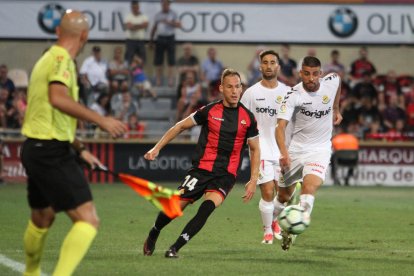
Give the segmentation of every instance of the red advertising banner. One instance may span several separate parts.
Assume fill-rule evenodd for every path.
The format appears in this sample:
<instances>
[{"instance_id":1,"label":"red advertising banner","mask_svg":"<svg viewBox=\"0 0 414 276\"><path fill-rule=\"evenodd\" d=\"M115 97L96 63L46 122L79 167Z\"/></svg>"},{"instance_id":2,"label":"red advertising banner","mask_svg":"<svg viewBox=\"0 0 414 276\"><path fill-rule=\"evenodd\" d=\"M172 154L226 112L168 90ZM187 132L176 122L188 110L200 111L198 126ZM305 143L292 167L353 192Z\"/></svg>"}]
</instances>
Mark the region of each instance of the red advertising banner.
<instances>
[{"instance_id":1,"label":"red advertising banner","mask_svg":"<svg viewBox=\"0 0 414 276\"><path fill-rule=\"evenodd\" d=\"M20 153L22 142L4 142L3 147L3 178L5 182L26 182L26 176L25 171L20 161Z\"/></svg>"},{"instance_id":2,"label":"red advertising banner","mask_svg":"<svg viewBox=\"0 0 414 276\"><path fill-rule=\"evenodd\" d=\"M21 141L5 141L3 145L3 178L5 182L19 182L23 183L26 182L26 176L24 168L20 160L20 154L22 143ZM105 164L109 169L114 170L114 143L92 143L90 144L86 143L87 148ZM114 177L110 174L105 173L101 172L93 172L85 168L85 174L89 181L93 183L114 183Z\"/></svg>"}]
</instances>

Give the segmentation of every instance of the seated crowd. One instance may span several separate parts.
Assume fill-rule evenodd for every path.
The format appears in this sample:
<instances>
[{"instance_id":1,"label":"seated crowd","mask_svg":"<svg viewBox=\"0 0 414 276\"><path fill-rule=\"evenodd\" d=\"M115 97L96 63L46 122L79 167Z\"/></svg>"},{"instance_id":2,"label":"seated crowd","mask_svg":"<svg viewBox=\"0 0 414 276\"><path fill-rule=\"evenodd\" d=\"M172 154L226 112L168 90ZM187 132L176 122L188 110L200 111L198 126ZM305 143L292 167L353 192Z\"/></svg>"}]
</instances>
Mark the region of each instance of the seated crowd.
<instances>
[{"instance_id":1,"label":"seated crowd","mask_svg":"<svg viewBox=\"0 0 414 276\"><path fill-rule=\"evenodd\" d=\"M358 58L347 67L340 62L340 52L336 50L331 51L331 61L322 67L324 75L335 71L342 79L342 88L340 108L344 118L340 130L353 134L362 140L406 141L414 139L414 76L398 75L392 69L384 75L378 74L374 65L368 58L368 49L361 47ZM93 46L91 55L79 65L80 101L100 114L113 116L127 123L130 131L124 138L143 138L145 133L145 124L139 120L140 102L141 97L149 97L156 102L157 96L152 79L146 75L144 59L135 54L129 64L124 58L123 47L115 46L111 61L107 62L99 46ZM220 98L219 88L221 72L225 67L218 57L217 49L210 47L207 51L205 59L200 62L198 57L193 52L192 43L185 43L181 45L183 54L176 62L176 116L173 121L181 120L201 106ZM26 105L26 87L16 87L8 72L7 66L3 64L0 68L0 128L17 130L21 127ZM299 82L298 73L302 61L297 62L291 57L289 45L282 45L280 52L280 80L291 86ZM258 55L265 47L259 45L247 67L247 77L243 85L245 89L259 80L261 76L259 69ZM80 122L79 129L89 133L89 137L105 137L105 134L94 126ZM310 48L307 55L316 55L316 49Z\"/></svg>"}]
</instances>

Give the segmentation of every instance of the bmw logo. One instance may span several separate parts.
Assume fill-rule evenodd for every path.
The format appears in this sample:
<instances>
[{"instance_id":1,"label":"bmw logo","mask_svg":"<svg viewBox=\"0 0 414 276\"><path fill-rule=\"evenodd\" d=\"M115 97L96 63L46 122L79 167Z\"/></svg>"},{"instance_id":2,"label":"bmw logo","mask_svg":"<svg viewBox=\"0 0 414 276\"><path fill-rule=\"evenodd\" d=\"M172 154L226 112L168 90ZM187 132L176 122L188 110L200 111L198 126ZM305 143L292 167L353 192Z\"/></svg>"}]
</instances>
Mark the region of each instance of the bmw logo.
<instances>
[{"instance_id":1,"label":"bmw logo","mask_svg":"<svg viewBox=\"0 0 414 276\"><path fill-rule=\"evenodd\" d=\"M55 30L58 25L59 25L61 18L65 12L65 10L61 5L57 4L47 4L46 6L41 9L38 15L38 23L42 30L50 34L55 34Z\"/></svg>"},{"instance_id":2,"label":"bmw logo","mask_svg":"<svg viewBox=\"0 0 414 276\"><path fill-rule=\"evenodd\" d=\"M330 31L336 36L342 38L346 38L354 34L358 26L358 19L355 13L351 9L343 7L335 10L331 15L328 23Z\"/></svg>"}]
</instances>

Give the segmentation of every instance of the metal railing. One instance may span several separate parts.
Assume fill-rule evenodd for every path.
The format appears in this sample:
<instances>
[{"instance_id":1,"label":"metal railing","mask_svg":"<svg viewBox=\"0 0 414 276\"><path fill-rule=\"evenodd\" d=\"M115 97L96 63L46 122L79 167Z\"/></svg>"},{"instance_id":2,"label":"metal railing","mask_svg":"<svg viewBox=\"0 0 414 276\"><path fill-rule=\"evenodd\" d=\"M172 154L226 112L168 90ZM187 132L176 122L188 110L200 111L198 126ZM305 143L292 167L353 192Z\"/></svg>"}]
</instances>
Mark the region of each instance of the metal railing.
<instances>
[{"instance_id":1,"label":"metal railing","mask_svg":"<svg viewBox=\"0 0 414 276\"><path fill-rule=\"evenodd\" d=\"M144 140L149 141L156 141L160 139L166 131L152 131L146 130L144 131L129 131L123 136L118 138L117 140L122 140L129 141L127 140L136 141ZM84 130L77 130L77 137L87 140L113 140L111 136L106 132L99 130L88 129ZM7 139L17 140L24 139L24 137L21 133L21 129L0 128L0 139L9 140ZM193 135L189 132L185 131L178 136L175 140L178 141L194 141Z\"/></svg>"}]
</instances>

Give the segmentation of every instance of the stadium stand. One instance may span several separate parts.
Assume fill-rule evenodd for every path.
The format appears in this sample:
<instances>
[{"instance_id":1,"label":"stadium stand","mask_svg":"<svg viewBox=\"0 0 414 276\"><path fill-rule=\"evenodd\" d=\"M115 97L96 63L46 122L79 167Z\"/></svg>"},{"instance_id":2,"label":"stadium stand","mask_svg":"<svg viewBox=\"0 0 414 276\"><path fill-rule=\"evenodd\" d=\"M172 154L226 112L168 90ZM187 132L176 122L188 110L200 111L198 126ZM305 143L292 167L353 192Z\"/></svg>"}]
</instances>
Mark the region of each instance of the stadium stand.
<instances>
[{"instance_id":1,"label":"stadium stand","mask_svg":"<svg viewBox=\"0 0 414 276\"><path fill-rule=\"evenodd\" d=\"M151 98L143 98L139 99L140 113L140 120L146 124L146 137L157 136L162 135L165 131L171 127L174 122L175 116L175 109L176 99L175 88L167 87L155 87L158 98L155 100Z\"/></svg>"}]
</instances>

